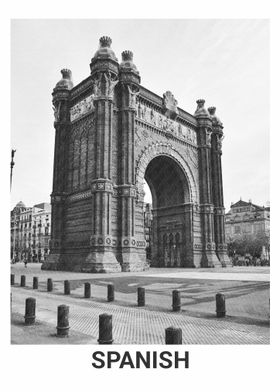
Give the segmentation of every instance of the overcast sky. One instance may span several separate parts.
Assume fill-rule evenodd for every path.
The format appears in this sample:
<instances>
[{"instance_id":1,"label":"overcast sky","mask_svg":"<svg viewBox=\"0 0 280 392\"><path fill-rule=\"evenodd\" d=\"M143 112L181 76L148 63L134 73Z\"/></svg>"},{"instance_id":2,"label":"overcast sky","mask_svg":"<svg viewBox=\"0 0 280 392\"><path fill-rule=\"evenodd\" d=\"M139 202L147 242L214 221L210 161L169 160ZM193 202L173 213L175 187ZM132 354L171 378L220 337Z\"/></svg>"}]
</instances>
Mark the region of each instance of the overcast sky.
<instances>
[{"instance_id":1,"label":"overcast sky","mask_svg":"<svg viewBox=\"0 0 280 392\"><path fill-rule=\"evenodd\" d=\"M51 95L54 86L61 77L60 70L66 67L72 69L74 85L90 75L89 63L98 47L99 38L105 34L112 38L112 47L120 62L122 50L133 50L135 63L141 75L142 85L161 96L166 90L171 90L178 102L178 106L191 113L195 111L197 98L205 98L207 107L216 106L218 115L224 124L223 163L224 196L226 209L233 202L252 199L254 203L264 205L270 199L269 192L269 24L267 20L118 20L13 20L11 28L11 125L12 130L11 145L16 150L11 201L11 207L21 200L28 206L47 201L52 190L54 135Z\"/></svg>"}]
</instances>

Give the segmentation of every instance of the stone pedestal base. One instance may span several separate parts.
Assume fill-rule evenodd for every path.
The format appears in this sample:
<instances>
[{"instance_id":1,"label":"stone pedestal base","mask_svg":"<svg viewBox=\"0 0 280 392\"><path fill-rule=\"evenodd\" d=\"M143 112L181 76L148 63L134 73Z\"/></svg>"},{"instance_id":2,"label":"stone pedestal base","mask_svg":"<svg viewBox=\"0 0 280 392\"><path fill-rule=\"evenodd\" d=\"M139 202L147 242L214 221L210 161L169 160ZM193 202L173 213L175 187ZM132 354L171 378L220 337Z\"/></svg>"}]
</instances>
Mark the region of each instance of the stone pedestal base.
<instances>
[{"instance_id":1,"label":"stone pedestal base","mask_svg":"<svg viewBox=\"0 0 280 392\"><path fill-rule=\"evenodd\" d=\"M210 252L205 252L202 254L201 263L201 267L203 268L207 268L222 267L222 265L215 252L213 251L208 251Z\"/></svg>"},{"instance_id":2,"label":"stone pedestal base","mask_svg":"<svg viewBox=\"0 0 280 392\"><path fill-rule=\"evenodd\" d=\"M112 252L91 252L86 258L84 262L81 265L81 272L105 273L116 272L121 272L121 267L116 258L115 254Z\"/></svg>"},{"instance_id":3,"label":"stone pedestal base","mask_svg":"<svg viewBox=\"0 0 280 392\"><path fill-rule=\"evenodd\" d=\"M60 261L61 255L59 254L49 254L44 261L41 267L42 270L50 270L54 271L61 270L60 265Z\"/></svg>"},{"instance_id":4,"label":"stone pedestal base","mask_svg":"<svg viewBox=\"0 0 280 392\"><path fill-rule=\"evenodd\" d=\"M122 271L125 272L140 272L148 269L150 267L149 266L146 260L146 255L145 253L141 254L134 252L130 252L132 253L122 253Z\"/></svg>"},{"instance_id":5,"label":"stone pedestal base","mask_svg":"<svg viewBox=\"0 0 280 392\"><path fill-rule=\"evenodd\" d=\"M217 252L217 255L219 259L222 266L223 267L228 267L232 266L232 263L229 258L227 252Z\"/></svg>"}]
</instances>

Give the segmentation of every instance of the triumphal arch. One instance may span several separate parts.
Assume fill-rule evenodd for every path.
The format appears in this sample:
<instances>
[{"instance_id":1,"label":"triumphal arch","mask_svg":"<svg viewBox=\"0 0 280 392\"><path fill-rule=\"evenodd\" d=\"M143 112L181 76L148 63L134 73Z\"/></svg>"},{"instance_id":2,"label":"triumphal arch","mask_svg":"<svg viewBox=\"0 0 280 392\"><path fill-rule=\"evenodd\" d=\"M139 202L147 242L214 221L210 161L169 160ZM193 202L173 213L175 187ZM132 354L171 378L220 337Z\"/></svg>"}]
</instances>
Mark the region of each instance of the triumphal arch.
<instances>
[{"instance_id":1,"label":"triumphal arch","mask_svg":"<svg viewBox=\"0 0 280 392\"><path fill-rule=\"evenodd\" d=\"M151 265L157 267L209 267L224 266L229 263L225 241L223 191L221 162L223 131L222 123L215 114L215 107L205 108L203 99L197 100L197 108L193 116L177 106L177 101L169 90L160 97L143 86L131 51L123 51L120 64L111 47L111 38L102 36L99 48L90 62L90 76L73 87L71 70L62 69L62 78L56 85L53 91L55 142L52 202L52 234L50 254L42 269L98 272L139 271L147 268L143 219L144 201L143 180L150 186L153 202L152 251Z\"/></svg>"}]
</instances>

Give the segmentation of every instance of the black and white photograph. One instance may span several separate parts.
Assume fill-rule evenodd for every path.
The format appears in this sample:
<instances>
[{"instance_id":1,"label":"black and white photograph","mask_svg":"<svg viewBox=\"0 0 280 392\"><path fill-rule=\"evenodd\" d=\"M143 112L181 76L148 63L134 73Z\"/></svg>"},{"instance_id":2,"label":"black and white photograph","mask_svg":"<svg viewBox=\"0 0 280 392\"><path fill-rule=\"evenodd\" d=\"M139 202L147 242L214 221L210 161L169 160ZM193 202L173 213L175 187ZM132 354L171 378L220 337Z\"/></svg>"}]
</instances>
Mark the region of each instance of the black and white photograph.
<instances>
[{"instance_id":1,"label":"black and white photograph","mask_svg":"<svg viewBox=\"0 0 280 392\"><path fill-rule=\"evenodd\" d=\"M112 344L269 344L269 294L270 234L268 123L268 20L181 20L177 21L13 20L12 25L12 128L11 198L13 202L11 216L12 344ZM99 31L112 31L111 36L98 36ZM143 38L151 36L153 31L158 33L151 40ZM189 40L191 30L197 39ZM116 51L114 41L123 51ZM132 25L138 26L131 35ZM85 77L78 78L84 69ZM21 310L25 302L25 315Z\"/></svg>"},{"instance_id":2,"label":"black and white photograph","mask_svg":"<svg viewBox=\"0 0 280 392\"><path fill-rule=\"evenodd\" d=\"M260 390L268 383L246 355L267 358L270 345L270 265L277 261L270 253L270 19L265 17L223 18L188 18L185 14L180 18L97 18L90 12L87 18L14 17L10 19L10 71L9 222L10 238L8 250L9 279L10 349L24 357L24 352L37 352L36 360L28 357L29 383L36 372L32 367L33 360L40 361L39 348L59 362L60 353L73 362L70 368L61 360L61 374L71 373L77 360L73 352L88 353L86 361L94 381L95 373L124 371L128 372L150 370L185 373L186 385L188 373L195 362L195 373L199 374L199 355L209 357L217 350L209 369L216 369L210 389L217 383L219 392L219 366L224 369L231 352L236 354L236 369L255 371ZM106 380L99 377L95 388L106 388ZM240 389L237 378L227 390Z\"/></svg>"}]
</instances>

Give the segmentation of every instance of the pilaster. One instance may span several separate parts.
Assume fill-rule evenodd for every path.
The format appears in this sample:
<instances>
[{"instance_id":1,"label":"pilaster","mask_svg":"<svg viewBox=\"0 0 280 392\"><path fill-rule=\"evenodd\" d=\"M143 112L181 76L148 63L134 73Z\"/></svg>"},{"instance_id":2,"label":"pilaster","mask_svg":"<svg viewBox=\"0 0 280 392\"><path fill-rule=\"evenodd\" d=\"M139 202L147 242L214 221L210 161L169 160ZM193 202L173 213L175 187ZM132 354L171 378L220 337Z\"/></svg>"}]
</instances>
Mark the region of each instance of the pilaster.
<instances>
[{"instance_id":1,"label":"pilaster","mask_svg":"<svg viewBox=\"0 0 280 392\"><path fill-rule=\"evenodd\" d=\"M212 123L209 113L204 107L205 100L201 99L197 101L198 106L195 114L198 124L198 129L197 133L198 141L199 166L200 190L200 210L202 234L202 252L201 267L209 267L222 266L216 254L216 247L214 235L214 210L212 190L211 145Z\"/></svg>"},{"instance_id":2,"label":"pilaster","mask_svg":"<svg viewBox=\"0 0 280 392\"><path fill-rule=\"evenodd\" d=\"M135 161L134 150L136 102L136 98L139 93L139 89L140 77L137 69L133 62L133 53L125 50L122 54L122 62L120 65L119 80L120 78L119 89L119 136L120 138L119 151L120 158L119 163L118 198L119 213L121 217L119 229L119 244L120 246L118 256L123 271L140 271L144 269L146 264L145 241L143 231L143 238L140 239L135 237L135 201L136 197L135 178ZM143 242L143 246L136 246L141 242Z\"/></svg>"},{"instance_id":3,"label":"pilaster","mask_svg":"<svg viewBox=\"0 0 280 392\"><path fill-rule=\"evenodd\" d=\"M53 188L51 196L52 216L52 220L50 248L50 253L42 266L42 269L50 269L55 270L61 268L63 247L64 219L64 213L66 196L68 167L68 141L70 129L70 112L69 108L70 92L73 86L71 70L66 69L61 70L62 78L56 85L52 93L53 97L54 122L55 134L55 146L53 172Z\"/></svg>"},{"instance_id":4,"label":"pilaster","mask_svg":"<svg viewBox=\"0 0 280 392\"><path fill-rule=\"evenodd\" d=\"M212 186L214 210L214 227L216 250L217 255L223 267L224 266L231 265L227 252L227 245L225 241L225 213L223 195L222 165L221 163L222 149L222 141L224 137L223 130L223 125L215 113L217 108L211 106L208 110L211 116L213 133L212 132L211 147L212 178Z\"/></svg>"},{"instance_id":5,"label":"pilaster","mask_svg":"<svg viewBox=\"0 0 280 392\"><path fill-rule=\"evenodd\" d=\"M110 48L111 40L108 36L100 38L100 48L96 53L90 64L93 87L95 113L96 133L95 156L95 170L91 185L92 199L92 234L90 240L90 252L83 264L82 271L97 272L116 272L122 270L116 258L116 253L112 247L116 246L116 241L112 238L111 225L111 202L113 190L112 175L112 143L113 121L113 114L115 87L118 82L118 62L113 52Z\"/></svg>"}]
</instances>

